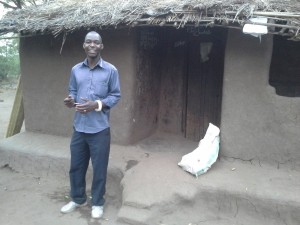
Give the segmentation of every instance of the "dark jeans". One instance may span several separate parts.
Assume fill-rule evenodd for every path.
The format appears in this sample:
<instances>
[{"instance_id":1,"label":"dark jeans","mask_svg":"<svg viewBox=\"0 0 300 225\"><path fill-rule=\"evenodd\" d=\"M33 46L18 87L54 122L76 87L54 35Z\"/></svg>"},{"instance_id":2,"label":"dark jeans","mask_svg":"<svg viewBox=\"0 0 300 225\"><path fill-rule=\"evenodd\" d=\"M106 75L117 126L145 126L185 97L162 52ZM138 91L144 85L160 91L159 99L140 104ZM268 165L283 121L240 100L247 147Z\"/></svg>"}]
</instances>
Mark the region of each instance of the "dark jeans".
<instances>
[{"instance_id":1,"label":"dark jeans","mask_svg":"<svg viewBox=\"0 0 300 225\"><path fill-rule=\"evenodd\" d=\"M74 130L70 145L71 155L71 162L69 174L70 175L71 197L73 201L79 204L83 204L87 200L86 191L86 174L90 159L91 159L93 170L93 177L91 190L92 200L92 206L101 206L105 204L104 196L106 189L107 168L108 164L110 148L110 127L98 133L90 134L78 132Z\"/></svg>"}]
</instances>

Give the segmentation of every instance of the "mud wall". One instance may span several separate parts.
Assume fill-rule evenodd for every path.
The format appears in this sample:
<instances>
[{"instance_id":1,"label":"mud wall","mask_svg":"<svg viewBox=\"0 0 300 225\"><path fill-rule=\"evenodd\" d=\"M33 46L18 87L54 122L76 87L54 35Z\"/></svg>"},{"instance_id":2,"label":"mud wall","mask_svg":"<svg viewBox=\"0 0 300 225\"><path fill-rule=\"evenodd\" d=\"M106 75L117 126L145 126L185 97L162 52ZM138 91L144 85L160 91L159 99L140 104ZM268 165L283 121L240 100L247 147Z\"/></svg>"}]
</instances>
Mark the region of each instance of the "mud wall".
<instances>
[{"instance_id":1,"label":"mud wall","mask_svg":"<svg viewBox=\"0 0 300 225\"><path fill-rule=\"evenodd\" d=\"M134 98L130 99L133 101L134 107L131 116L130 121L132 125L131 136L129 140L130 143L134 143L153 134L157 130L158 124L159 103L161 75L161 42L158 28L141 28L136 30L137 38L133 49L135 57L135 61L136 65L135 70L135 81L132 87L134 94Z\"/></svg>"},{"instance_id":2,"label":"mud wall","mask_svg":"<svg viewBox=\"0 0 300 225\"><path fill-rule=\"evenodd\" d=\"M269 68L271 60L272 50L272 36L263 36L261 41L257 38L243 34L240 31L230 30L227 43L226 52L224 73L223 94L221 122L221 155L226 157L239 159L261 165L265 163L273 165L279 168L284 167L300 169L300 154L298 141L300 133L300 98L283 97L276 95L274 88L270 86L268 82L269 76Z\"/></svg>"},{"instance_id":3,"label":"mud wall","mask_svg":"<svg viewBox=\"0 0 300 225\"><path fill-rule=\"evenodd\" d=\"M83 41L86 32L77 32L68 36L63 46L62 37L53 38L52 36L39 36L22 38L20 44L21 71L23 83L25 116L25 126L27 131L51 134L61 136L70 136L72 132L73 109L69 109L64 106L63 100L68 94L68 84L71 67L85 58L85 54L82 48ZM103 58L113 64L118 68L120 75L122 94L122 99L116 107L111 110L112 141L118 143L127 143L131 135L132 122L130 120L133 109L134 89L133 87L135 79L135 55L132 50L135 40L135 33L127 30L116 30L112 33L107 31L101 33L103 39L104 47L102 54Z\"/></svg>"},{"instance_id":4,"label":"mud wall","mask_svg":"<svg viewBox=\"0 0 300 225\"><path fill-rule=\"evenodd\" d=\"M176 134L181 136L185 135L187 111L187 68L189 64L187 53L189 48L193 48L193 44L189 42L186 29L156 28L151 27L126 30L111 30L101 31L104 47L102 54L103 58L113 64L118 68L120 75L122 98L120 102L111 112L112 142L120 144L128 144L135 143L159 131ZM72 66L86 58L82 46L83 41L86 31L69 34L64 43L62 35L56 38L49 36L36 36L21 39L20 53L21 59L21 69L23 81L25 114L25 126L27 131L63 136L70 136L72 132L72 123L74 111L63 106L63 99L68 95L68 88L69 76ZM202 124L197 116L195 124ZM198 37L197 41L198 45L202 39ZM195 104L200 108L196 98ZM219 113L219 108L215 111ZM201 84L200 80L197 85Z\"/></svg>"}]
</instances>

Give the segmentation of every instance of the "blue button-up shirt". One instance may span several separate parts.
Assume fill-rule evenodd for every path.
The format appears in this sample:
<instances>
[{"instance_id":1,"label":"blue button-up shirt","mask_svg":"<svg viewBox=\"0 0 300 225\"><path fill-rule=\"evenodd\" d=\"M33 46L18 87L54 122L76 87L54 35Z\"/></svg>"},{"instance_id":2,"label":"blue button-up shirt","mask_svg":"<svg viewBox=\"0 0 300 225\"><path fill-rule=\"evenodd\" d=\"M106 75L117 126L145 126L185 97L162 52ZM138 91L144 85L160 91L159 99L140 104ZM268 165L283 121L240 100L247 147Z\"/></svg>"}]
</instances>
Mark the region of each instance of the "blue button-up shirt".
<instances>
[{"instance_id":1,"label":"blue button-up shirt","mask_svg":"<svg viewBox=\"0 0 300 225\"><path fill-rule=\"evenodd\" d=\"M88 67L87 58L84 61L74 66L71 71L69 86L69 94L74 98L75 102L79 103L83 103L82 98L86 98L93 101L100 100L106 107L101 110L100 112L92 111L86 114L82 114L78 112L75 113L74 122L74 126L75 130L79 132L90 133L96 133L101 131L109 127L109 116L110 108L116 105L119 100L121 96L120 91L120 87L118 70L111 64L101 59L99 61L96 66L92 69Z\"/></svg>"}]
</instances>

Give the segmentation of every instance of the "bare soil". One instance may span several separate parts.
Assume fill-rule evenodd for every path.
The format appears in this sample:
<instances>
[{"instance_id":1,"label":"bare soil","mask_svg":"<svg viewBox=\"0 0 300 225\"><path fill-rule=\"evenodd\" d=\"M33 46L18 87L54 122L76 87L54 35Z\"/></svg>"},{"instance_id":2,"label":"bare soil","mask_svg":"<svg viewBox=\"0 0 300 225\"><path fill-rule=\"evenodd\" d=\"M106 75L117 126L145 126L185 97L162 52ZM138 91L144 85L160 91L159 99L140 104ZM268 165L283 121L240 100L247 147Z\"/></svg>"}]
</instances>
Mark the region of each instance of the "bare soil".
<instances>
[{"instance_id":1,"label":"bare soil","mask_svg":"<svg viewBox=\"0 0 300 225\"><path fill-rule=\"evenodd\" d=\"M0 88L0 140L4 138L6 133L9 122L10 115L11 113L14 100L16 91L17 90L9 88L11 89Z\"/></svg>"},{"instance_id":2,"label":"bare soil","mask_svg":"<svg viewBox=\"0 0 300 225\"><path fill-rule=\"evenodd\" d=\"M108 225L116 225L120 224L116 221L118 210L120 206L120 199L108 199L104 212L104 217L98 220L91 218L90 213L91 208L90 205L81 208L70 214L60 214L60 208L69 201L69 180L55 177L37 177L32 174L27 174L19 171L15 171L7 165L0 168L0 224L11 225L59 225L63 224L82 225L88 224L89 225L97 224ZM6 131L8 126L10 116L16 91L15 86L3 87L3 84L0 88L0 141L5 138ZM112 186L114 182L121 182L110 179L107 184Z\"/></svg>"},{"instance_id":3,"label":"bare soil","mask_svg":"<svg viewBox=\"0 0 300 225\"><path fill-rule=\"evenodd\" d=\"M109 199L104 212L104 217L100 219L92 219L90 214L91 207L89 204L69 214L60 214L60 208L69 201L68 191L69 189L69 185L68 180L60 180L53 177L37 177L31 174L26 174L21 172L17 172L7 166L0 168L0 209L1 213L0 220L0 224L11 225L60 225L64 224L81 225L93 225L97 224L108 225L115 225L120 224L116 221L118 210L118 204L114 201Z\"/></svg>"}]
</instances>

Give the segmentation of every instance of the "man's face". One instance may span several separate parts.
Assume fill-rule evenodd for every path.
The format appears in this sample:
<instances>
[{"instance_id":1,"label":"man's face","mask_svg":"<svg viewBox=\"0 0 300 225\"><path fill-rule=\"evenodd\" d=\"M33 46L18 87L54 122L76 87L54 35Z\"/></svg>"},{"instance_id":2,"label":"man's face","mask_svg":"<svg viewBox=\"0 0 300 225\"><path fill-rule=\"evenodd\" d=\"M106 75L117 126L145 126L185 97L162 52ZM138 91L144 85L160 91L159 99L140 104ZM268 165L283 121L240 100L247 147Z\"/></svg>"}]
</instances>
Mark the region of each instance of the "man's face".
<instances>
[{"instance_id":1,"label":"man's face","mask_svg":"<svg viewBox=\"0 0 300 225\"><path fill-rule=\"evenodd\" d=\"M83 47L85 51L87 56L91 58L97 58L100 54L100 52L103 48L103 46L101 38L97 33L88 33L85 38L85 40L83 46Z\"/></svg>"}]
</instances>

